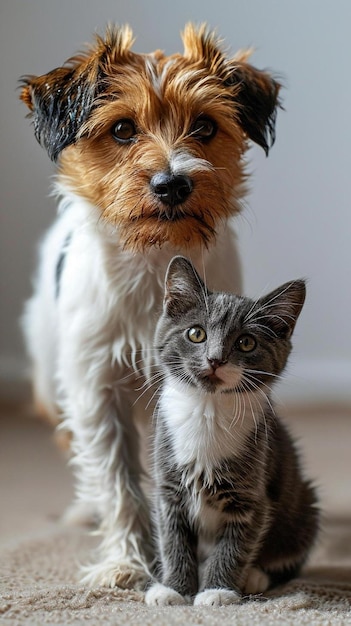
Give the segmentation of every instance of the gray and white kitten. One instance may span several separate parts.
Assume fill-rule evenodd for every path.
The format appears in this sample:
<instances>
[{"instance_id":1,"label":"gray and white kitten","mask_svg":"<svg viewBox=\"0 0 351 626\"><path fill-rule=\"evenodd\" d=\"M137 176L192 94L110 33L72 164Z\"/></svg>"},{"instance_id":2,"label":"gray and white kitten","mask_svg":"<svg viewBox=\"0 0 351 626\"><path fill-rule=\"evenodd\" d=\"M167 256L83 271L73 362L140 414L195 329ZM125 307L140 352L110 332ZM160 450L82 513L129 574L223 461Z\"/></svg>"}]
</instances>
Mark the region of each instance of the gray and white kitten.
<instances>
[{"instance_id":1,"label":"gray and white kitten","mask_svg":"<svg viewBox=\"0 0 351 626\"><path fill-rule=\"evenodd\" d=\"M158 580L146 592L146 603L163 605L189 603L193 598L195 605L220 605L238 602L243 594L264 592L269 586L285 581L296 575L305 561L318 530L318 512L315 491L301 475L295 447L287 430L275 414L270 397L272 383L282 373L291 349L290 339L305 298L305 283L301 279L288 283L256 301L226 293L210 293L189 261L182 257L174 257L167 271L163 313L156 329L156 347L164 378L155 421L154 461L155 465L155 533L160 569Z\"/></svg>"}]
</instances>

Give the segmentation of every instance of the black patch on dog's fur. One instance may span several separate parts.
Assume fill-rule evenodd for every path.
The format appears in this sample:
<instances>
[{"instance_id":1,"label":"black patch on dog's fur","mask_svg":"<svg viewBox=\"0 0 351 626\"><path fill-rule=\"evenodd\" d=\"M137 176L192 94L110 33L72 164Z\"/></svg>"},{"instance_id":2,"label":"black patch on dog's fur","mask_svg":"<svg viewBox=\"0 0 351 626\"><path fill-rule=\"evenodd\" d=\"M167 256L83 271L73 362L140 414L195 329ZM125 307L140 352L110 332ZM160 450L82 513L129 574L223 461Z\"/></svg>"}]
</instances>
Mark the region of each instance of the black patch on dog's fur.
<instances>
[{"instance_id":1,"label":"black patch on dog's fur","mask_svg":"<svg viewBox=\"0 0 351 626\"><path fill-rule=\"evenodd\" d=\"M69 233L66 237L63 244L61 251L56 264L55 273L55 298L58 299L60 292L60 286L62 273L64 266L65 260L70 242L72 238L72 233Z\"/></svg>"}]
</instances>

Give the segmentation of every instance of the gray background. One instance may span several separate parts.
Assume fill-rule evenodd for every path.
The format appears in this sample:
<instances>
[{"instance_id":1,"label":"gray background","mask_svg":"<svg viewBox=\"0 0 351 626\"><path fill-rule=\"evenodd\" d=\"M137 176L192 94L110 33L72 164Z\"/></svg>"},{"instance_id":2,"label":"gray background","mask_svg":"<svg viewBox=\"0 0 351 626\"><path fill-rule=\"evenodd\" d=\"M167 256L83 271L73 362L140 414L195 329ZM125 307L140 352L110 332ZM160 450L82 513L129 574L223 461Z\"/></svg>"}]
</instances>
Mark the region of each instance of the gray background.
<instances>
[{"instance_id":1,"label":"gray background","mask_svg":"<svg viewBox=\"0 0 351 626\"><path fill-rule=\"evenodd\" d=\"M256 50L252 60L255 65L272 69L283 78L285 86L283 93L285 111L281 111L278 118L276 144L267 160L260 148L253 147L249 154L249 168L252 173L248 206L237 222L247 295L255 296L287 280L303 276L309 279L307 302L296 331L289 379L280 391L281 395L297 400L351 399L351 339L350 324L351 296L350 123L351 89L350 73L351 49L351 5L349 0L295 0L291 2L280 0L181 0L171 3L160 0L85 0L2 0L0 8L1 109L0 260L0 382L4 388L23 374L25 358L18 320L24 299L29 296L36 257L36 242L55 216L55 202L49 195L54 167L36 141L23 104L18 101L17 80L23 74L42 74L61 64L88 41L95 30L102 32L107 22L130 23L136 36L135 51L146 52L159 48L171 53L181 49L179 34L186 21L207 22L218 31L233 52L240 47L254 46Z\"/></svg>"}]
</instances>

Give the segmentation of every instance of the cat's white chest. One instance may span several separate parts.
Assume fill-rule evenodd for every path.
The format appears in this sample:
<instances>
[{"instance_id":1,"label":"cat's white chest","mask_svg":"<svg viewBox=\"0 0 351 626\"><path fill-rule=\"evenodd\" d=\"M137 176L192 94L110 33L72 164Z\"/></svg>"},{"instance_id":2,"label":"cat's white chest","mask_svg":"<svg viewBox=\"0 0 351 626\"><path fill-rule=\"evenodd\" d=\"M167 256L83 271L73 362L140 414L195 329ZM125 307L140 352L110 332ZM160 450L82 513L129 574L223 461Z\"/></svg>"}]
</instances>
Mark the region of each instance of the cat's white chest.
<instances>
[{"instance_id":1,"label":"cat's white chest","mask_svg":"<svg viewBox=\"0 0 351 626\"><path fill-rule=\"evenodd\" d=\"M160 409L167 428L175 462L179 467L187 469L194 479L202 474L209 478L214 468L224 459L239 454L248 433L253 427L253 418L245 413L239 417L239 408L234 395L205 393L197 389L185 388L172 384L166 383L160 400Z\"/></svg>"}]
</instances>

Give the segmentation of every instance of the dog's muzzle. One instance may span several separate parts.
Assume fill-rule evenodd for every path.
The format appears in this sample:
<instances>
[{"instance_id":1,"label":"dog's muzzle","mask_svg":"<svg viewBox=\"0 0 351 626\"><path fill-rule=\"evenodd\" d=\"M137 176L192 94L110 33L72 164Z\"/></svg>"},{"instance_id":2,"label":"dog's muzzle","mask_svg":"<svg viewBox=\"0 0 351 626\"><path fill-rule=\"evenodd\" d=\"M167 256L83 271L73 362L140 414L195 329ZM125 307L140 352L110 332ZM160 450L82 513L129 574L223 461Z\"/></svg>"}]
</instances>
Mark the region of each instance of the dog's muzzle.
<instances>
[{"instance_id":1,"label":"dog's muzzle","mask_svg":"<svg viewBox=\"0 0 351 626\"><path fill-rule=\"evenodd\" d=\"M152 177L150 183L150 188L157 198L164 206L164 216L168 219L175 219L180 216L177 211L174 211L174 207L183 203L184 203L193 190L193 183L190 177L186 175L177 175L166 172L159 172Z\"/></svg>"}]
</instances>

